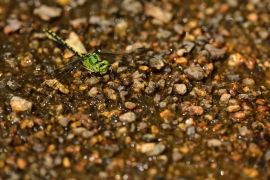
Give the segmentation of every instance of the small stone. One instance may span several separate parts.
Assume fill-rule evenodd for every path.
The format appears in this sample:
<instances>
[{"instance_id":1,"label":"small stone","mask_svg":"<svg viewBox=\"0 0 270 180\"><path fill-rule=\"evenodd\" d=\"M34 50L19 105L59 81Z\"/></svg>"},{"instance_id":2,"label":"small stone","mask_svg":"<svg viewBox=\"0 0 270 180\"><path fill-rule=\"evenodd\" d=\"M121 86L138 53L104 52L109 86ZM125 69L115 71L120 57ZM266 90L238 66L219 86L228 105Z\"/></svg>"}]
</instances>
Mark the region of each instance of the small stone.
<instances>
[{"instance_id":1,"label":"small stone","mask_svg":"<svg viewBox=\"0 0 270 180\"><path fill-rule=\"evenodd\" d=\"M56 79L50 79L43 82L48 85L50 87L56 90L58 90L63 93L66 94L70 93L69 92L69 91L68 87L62 84Z\"/></svg>"},{"instance_id":2,"label":"small stone","mask_svg":"<svg viewBox=\"0 0 270 180\"><path fill-rule=\"evenodd\" d=\"M170 37L172 34L170 31L162 29L159 29L158 33L157 34L157 39L166 39L170 38Z\"/></svg>"},{"instance_id":3,"label":"small stone","mask_svg":"<svg viewBox=\"0 0 270 180\"><path fill-rule=\"evenodd\" d=\"M226 110L226 111L231 113L232 112L236 112L240 110L242 108L238 105L231 105L233 106L228 106Z\"/></svg>"},{"instance_id":4,"label":"small stone","mask_svg":"<svg viewBox=\"0 0 270 180\"><path fill-rule=\"evenodd\" d=\"M142 12L143 8L143 7L140 1L136 0L123 0L121 5L124 10L134 14L138 14L138 13Z\"/></svg>"},{"instance_id":5,"label":"small stone","mask_svg":"<svg viewBox=\"0 0 270 180\"><path fill-rule=\"evenodd\" d=\"M69 168L71 165L71 163L68 157L64 157L63 160L63 165L65 168Z\"/></svg>"},{"instance_id":6,"label":"small stone","mask_svg":"<svg viewBox=\"0 0 270 180\"><path fill-rule=\"evenodd\" d=\"M100 83L100 79L95 76L90 77L92 78L85 78L87 79L83 82L85 83L91 86L92 86L96 85Z\"/></svg>"},{"instance_id":7,"label":"small stone","mask_svg":"<svg viewBox=\"0 0 270 180\"><path fill-rule=\"evenodd\" d=\"M77 29L81 27L85 27L87 24L87 20L84 16L83 18L79 18L72 20L69 21L69 22L73 27L73 28Z\"/></svg>"},{"instance_id":8,"label":"small stone","mask_svg":"<svg viewBox=\"0 0 270 180\"><path fill-rule=\"evenodd\" d=\"M175 114L174 114L169 110L167 109L165 110L160 113L160 117L164 120L164 122L168 123L174 120L175 116Z\"/></svg>"},{"instance_id":9,"label":"small stone","mask_svg":"<svg viewBox=\"0 0 270 180\"><path fill-rule=\"evenodd\" d=\"M224 56L225 52L224 50L220 49L219 49L215 47L210 44L206 44L204 47L206 51L207 50L210 54L210 56L213 60L214 59L222 58Z\"/></svg>"},{"instance_id":10,"label":"small stone","mask_svg":"<svg viewBox=\"0 0 270 180\"><path fill-rule=\"evenodd\" d=\"M107 91L108 95L108 98L111 100L116 100L117 98L116 91L112 89L108 89L108 93Z\"/></svg>"},{"instance_id":11,"label":"small stone","mask_svg":"<svg viewBox=\"0 0 270 180\"><path fill-rule=\"evenodd\" d=\"M42 20L47 21L48 21L52 18L55 18L60 16L62 12L62 9L61 8L46 6L48 5L42 5L38 8L34 9L34 14L39 16Z\"/></svg>"},{"instance_id":12,"label":"small stone","mask_svg":"<svg viewBox=\"0 0 270 180\"><path fill-rule=\"evenodd\" d=\"M98 16L92 15L89 20L89 23L93 25L98 25L102 27L106 27L110 25L110 22L109 21Z\"/></svg>"},{"instance_id":13,"label":"small stone","mask_svg":"<svg viewBox=\"0 0 270 180\"><path fill-rule=\"evenodd\" d=\"M255 81L251 78L246 78L242 80L242 83L247 86L254 86L255 85Z\"/></svg>"},{"instance_id":14,"label":"small stone","mask_svg":"<svg viewBox=\"0 0 270 180\"><path fill-rule=\"evenodd\" d=\"M165 66L164 59L162 56L154 56L154 57L150 59L150 67L156 70L160 70L161 69Z\"/></svg>"},{"instance_id":15,"label":"small stone","mask_svg":"<svg viewBox=\"0 0 270 180\"><path fill-rule=\"evenodd\" d=\"M184 27L183 26L179 24L175 24L173 28L176 33L180 35L182 35L185 31Z\"/></svg>"},{"instance_id":16,"label":"small stone","mask_svg":"<svg viewBox=\"0 0 270 180\"><path fill-rule=\"evenodd\" d=\"M128 112L119 116L119 120L123 122L127 122L130 123L135 121L136 119L136 114L132 112Z\"/></svg>"},{"instance_id":17,"label":"small stone","mask_svg":"<svg viewBox=\"0 0 270 180\"><path fill-rule=\"evenodd\" d=\"M68 4L68 2L69 4L71 0L56 0L56 1L59 5L64 6Z\"/></svg>"},{"instance_id":18,"label":"small stone","mask_svg":"<svg viewBox=\"0 0 270 180\"><path fill-rule=\"evenodd\" d=\"M177 162L181 160L182 158L183 160L183 156L176 147L175 149L174 147L172 154L172 160L173 162Z\"/></svg>"},{"instance_id":19,"label":"small stone","mask_svg":"<svg viewBox=\"0 0 270 180\"><path fill-rule=\"evenodd\" d=\"M154 17L159 23L159 24L168 23L170 22L173 16L174 15L170 12L167 12L160 8L161 7L155 6L153 4L146 1L144 1L144 5L145 15L148 16Z\"/></svg>"},{"instance_id":20,"label":"small stone","mask_svg":"<svg viewBox=\"0 0 270 180\"><path fill-rule=\"evenodd\" d=\"M92 87L88 93L86 94L90 97L96 97L97 96L99 92L97 87Z\"/></svg>"},{"instance_id":21,"label":"small stone","mask_svg":"<svg viewBox=\"0 0 270 180\"><path fill-rule=\"evenodd\" d=\"M18 158L17 163L18 167L21 169L25 169L27 165L27 161L26 161L23 159L22 158Z\"/></svg>"},{"instance_id":22,"label":"small stone","mask_svg":"<svg viewBox=\"0 0 270 180\"><path fill-rule=\"evenodd\" d=\"M259 176L259 171L257 169L253 168L247 168L247 167L243 169L243 172L248 179L257 179L255 178Z\"/></svg>"},{"instance_id":23,"label":"small stone","mask_svg":"<svg viewBox=\"0 0 270 180\"><path fill-rule=\"evenodd\" d=\"M142 140L146 142L153 142L157 140L156 136L152 134L146 134L142 136Z\"/></svg>"},{"instance_id":24,"label":"small stone","mask_svg":"<svg viewBox=\"0 0 270 180\"><path fill-rule=\"evenodd\" d=\"M67 127L68 123L70 122L70 118L64 117L63 117L59 120L59 124L63 126L63 127Z\"/></svg>"},{"instance_id":25,"label":"small stone","mask_svg":"<svg viewBox=\"0 0 270 180\"><path fill-rule=\"evenodd\" d=\"M138 145L137 144L136 149L137 151L148 155L149 156L155 156L161 154L165 149L166 148L164 144L158 143L160 144L152 143L145 143Z\"/></svg>"},{"instance_id":26,"label":"small stone","mask_svg":"<svg viewBox=\"0 0 270 180\"><path fill-rule=\"evenodd\" d=\"M163 130L167 130L171 129L171 126L167 123L163 123L162 122L161 127Z\"/></svg>"},{"instance_id":27,"label":"small stone","mask_svg":"<svg viewBox=\"0 0 270 180\"><path fill-rule=\"evenodd\" d=\"M235 54L231 54L228 59L228 65L233 67L238 66L244 63L245 61L246 63L246 59L239 53L233 53Z\"/></svg>"},{"instance_id":28,"label":"small stone","mask_svg":"<svg viewBox=\"0 0 270 180\"><path fill-rule=\"evenodd\" d=\"M94 134L94 132L86 130L87 131L83 131L82 133L82 137L87 139L88 138L92 137Z\"/></svg>"},{"instance_id":29,"label":"small stone","mask_svg":"<svg viewBox=\"0 0 270 180\"><path fill-rule=\"evenodd\" d=\"M243 112L237 112L233 114L232 117L233 120L242 120L246 118L246 114Z\"/></svg>"},{"instance_id":30,"label":"small stone","mask_svg":"<svg viewBox=\"0 0 270 180\"><path fill-rule=\"evenodd\" d=\"M199 66L191 65L191 66L185 69L184 72L188 77L191 80L199 81L203 79L205 75L205 73L203 69Z\"/></svg>"},{"instance_id":31,"label":"small stone","mask_svg":"<svg viewBox=\"0 0 270 180\"><path fill-rule=\"evenodd\" d=\"M7 24L4 28L4 34L10 34L17 31L22 27L23 24L24 23L16 19L9 19L7 20L8 26Z\"/></svg>"},{"instance_id":32,"label":"small stone","mask_svg":"<svg viewBox=\"0 0 270 180\"><path fill-rule=\"evenodd\" d=\"M120 37L125 36L126 36L128 25L129 24L125 21L122 21L118 23L115 25L115 32L117 32L118 33Z\"/></svg>"},{"instance_id":33,"label":"small stone","mask_svg":"<svg viewBox=\"0 0 270 180\"><path fill-rule=\"evenodd\" d=\"M219 104L227 104L228 103L230 98L231 98L231 95L226 93L224 94L222 94L220 100L219 99Z\"/></svg>"},{"instance_id":34,"label":"small stone","mask_svg":"<svg viewBox=\"0 0 270 180\"><path fill-rule=\"evenodd\" d=\"M185 53L190 53L194 47L195 45L195 43L190 41L185 41L183 42L183 46L185 49Z\"/></svg>"},{"instance_id":35,"label":"small stone","mask_svg":"<svg viewBox=\"0 0 270 180\"><path fill-rule=\"evenodd\" d=\"M81 135L85 130L86 132L86 128L82 127L78 127L72 130L75 135Z\"/></svg>"},{"instance_id":36,"label":"small stone","mask_svg":"<svg viewBox=\"0 0 270 180\"><path fill-rule=\"evenodd\" d=\"M10 101L10 104L13 112L17 112L30 111L32 107L32 102L28 101L17 96L13 96Z\"/></svg>"},{"instance_id":37,"label":"small stone","mask_svg":"<svg viewBox=\"0 0 270 180\"><path fill-rule=\"evenodd\" d=\"M211 139L207 141L208 148L209 147L217 147L222 145L222 142L218 139Z\"/></svg>"},{"instance_id":38,"label":"small stone","mask_svg":"<svg viewBox=\"0 0 270 180\"><path fill-rule=\"evenodd\" d=\"M144 83L137 79L134 79L133 83L133 87L136 88L140 89L144 89L145 86Z\"/></svg>"},{"instance_id":39,"label":"small stone","mask_svg":"<svg viewBox=\"0 0 270 180\"><path fill-rule=\"evenodd\" d=\"M131 110L135 108L136 108L136 104L132 102L125 102L125 108L129 110Z\"/></svg>"},{"instance_id":40,"label":"small stone","mask_svg":"<svg viewBox=\"0 0 270 180\"><path fill-rule=\"evenodd\" d=\"M183 95L187 92L187 88L185 84L174 84L174 91L178 94Z\"/></svg>"},{"instance_id":41,"label":"small stone","mask_svg":"<svg viewBox=\"0 0 270 180\"><path fill-rule=\"evenodd\" d=\"M244 127L239 127L238 130L240 135L242 136L246 136L252 133L250 132L252 131L248 130L247 126L242 126Z\"/></svg>"},{"instance_id":42,"label":"small stone","mask_svg":"<svg viewBox=\"0 0 270 180\"><path fill-rule=\"evenodd\" d=\"M184 106L182 109L183 112L187 112L191 115L202 115L204 111L202 107L200 106Z\"/></svg>"}]
</instances>

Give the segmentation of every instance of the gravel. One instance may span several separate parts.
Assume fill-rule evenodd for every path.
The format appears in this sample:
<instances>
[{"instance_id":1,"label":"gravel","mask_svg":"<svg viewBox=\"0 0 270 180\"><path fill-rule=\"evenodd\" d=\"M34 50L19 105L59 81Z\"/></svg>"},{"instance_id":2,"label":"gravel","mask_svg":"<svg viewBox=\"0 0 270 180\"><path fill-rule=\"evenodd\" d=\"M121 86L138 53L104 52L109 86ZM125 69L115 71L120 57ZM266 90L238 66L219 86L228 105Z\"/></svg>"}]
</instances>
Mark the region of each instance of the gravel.
<instances>
[{"instance_id":1,"label":"gravel","mask_svg":"<svg viewBox=\"0 0 270 180\"><path fill-rule=\"evenodd\" d=\"M0 137L0 179L146 179L270 179L268 145L270 140L269 119L270 78L269 33L268 1L227 1L221 2L209 0L193 4L189 1L160 1L118 0L105 2L80 0L76 1L58 0L52 3L48 1L18 1L11 0L0 3L0 44L0 100ZM79 58L60 44L56 43L47 37L43 29L50 29L83 54L95 52L111 64L106 74L90 72L84 67Z\"/></svg>"}]
</instances>

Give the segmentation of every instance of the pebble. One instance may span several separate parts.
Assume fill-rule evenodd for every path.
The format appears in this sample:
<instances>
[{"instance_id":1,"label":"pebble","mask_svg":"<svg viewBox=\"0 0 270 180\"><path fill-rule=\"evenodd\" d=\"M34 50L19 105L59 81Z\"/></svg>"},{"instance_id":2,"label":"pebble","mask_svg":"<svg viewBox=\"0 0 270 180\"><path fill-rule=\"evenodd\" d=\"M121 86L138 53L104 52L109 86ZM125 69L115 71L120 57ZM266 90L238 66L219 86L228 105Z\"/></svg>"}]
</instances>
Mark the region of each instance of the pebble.
<instances>
[{"instance_id":1,"label":"pebble","mask_svg":"<svg viewBox=\"0 0 270 180\"><path fill-rule=\"evenodd\" d=\"M89 24L96 25L98 25L102 27L107 27L111 24L110 23L109 21L98 16L93 15L91 16L90 16L89 20Z\"/></svg>"},{"instance_id":2,"label":"pebble","mask_svg":"<svg viewBox=\"0 0 270 180\"><path fill-rule=\"evenodd\" d=\"M166 109L160 113L160 117L164 120L165 123L168 123L174 120L175 118L175 116L170 110Z\"/></svg>"},{"instance_id":3,"label":"pebble","mask_svg":"<svg viewBox=\"0 0 270 180\"><path fill-rule=\"evenodd\" d=\"M187 92L187 88L185 84L174 84L173 88L174 86L174 92L178 94L183 95Z\"/></svg>"},{"instance_id":4,"label":"pebble","mask_svg":"<svg viewBox=\"0 0 270 180\"><path fill-rule=\"evenodd\" d=\"M185 53L190 53L195 46L195 43L190 41L185 41L183 42L183 46L185 49Z\"/></svg>"},{"instance_id":5,"label":"pebble","mask_svg":"<svg viewBox=\"0 0 270 180\"><path fill-rule=\"evenodd\" d=\"M218 59L224 57L225 53L225 51L221 49L219 49L215 47L210 44L206 44L204 47L206 51L207 50L210 54L211 59Z\"/></svg>"},{"instance_id":6,"label":"pebble","mask_svg":"<svg viewBox=\"0 0 270 180\"><path fill-rule=\"evenodd\" d=\"M156 136L152 134L145 134L142 136L142 140L146 142L153 142L157 140Z\"/></svg>"},{"instance_id":7,"label":"pebble","mask_svg":"<svg viewBox=\"0 0 270 180\"><path fill-rule=\"evenodd\" d=\"M59 120L59 124L61 124L61 126L66 127L67 127L68 123L70 122L70 118L64 117L63 117Z\"/></svg>"},{"instance_id":8,"label":"pebble","mask_svg":"<svg viewBox=\"0 0 270 180\"><path fill-rule=\"evenodd\" d=\"M135 14L141 13L143 9L143 7L140 1L136 0L123 0L121 6L125 11Z\"/></svg>"},{"instance_id":9,"label":"pebble","mask_svg":"<svg viewBox=\"0 0 270 180\"><path fill-rule=\"evenodd\" d=\"M63 160L63 165L66 169L67 168L71 167L71 163L68 157L64 157Z\"/></svg>"},{"instance_id":10,"label":"pebble","mask_svg":"<svg viewBox=\"0 0 270 180\"><path fill-rule=\"evenodd\" d=\"M242 120L246 118L246 114L243 112L237 112L233 114L232 117L233 120Z\"/></svg>"},{"instance_id":11,"label":"pebble","mask_svg":"<svg viewBox=\"0 0 270 180\"><path fill-rule=\"evenodd\" d=\"M27 167L27 163L25 159L19 158L17 160L17 164L20 169L25 169Z\"/></svg>"},{"instance_id":12,"label":"pebble","mask_svg":"<svg viewBox=\"0 0 270 180\"><path fill-rule=\"evenodd\" d=\"M135 108L136 108L136 104L132 102L125 102L125 108L129 110L131 110Z\"/></svg>"},{"instance_id":13,"label":"pebble","mask_svg":"<svg viewBox=\"0 0 270 180\"><path fill-rule=\"evenodd\" d=\"M259 175L259 171L257 169L253 168L249 168L245 167L243 170L244 175L248 178L250 179L254 179Z\"/></svg>"},{"instance_id":14,"label":"pebble","mask_svg":"<svg viewBox=\"0 0 270 180\"><path fill-rule=\"evenodd\" d=\"M230 98L231 98L231 95L227 93L225 93L221 95L219 102L219 104L227 104L228 103Z\"/></svg>"},{"instance_id":15,"label":"pebble","mask_svg":"<svg viewBox=\"0 0 270 180\"><path fill-rule=\"evenodd\" d=\"M249 86L254 86L255 84L255 83L254 79L250 78L246 78L242 80L242 83L245 85L251 87Z\"/></svg>"},{"instance_id":16,"label":"pebble","mask_svg":"<svg viewBox=\"0 0 270 180\"><path fill-rule=\"evenodd\" d=\"M247 126L242 126L244 127L239 127L238 130L240 135L242 136L246 136L252 133L250 132L252 131L248 130Z\"/></svg>"},{"instance_id":17,"label":"pebble","mask_svg":"<svg viewBox=\"0 0 270 180\"><path fill-rule=\"evenodd\" d=\"M168 130L173 128L167 123L163 123L160 125L163 130Z\"/></svg>"},{"instance_id":18,"label":"pebble","mask_svg":"<svg viewBox=\"0 0 270 180\"><path fill-rule=\"evenodd\" d=\"M199 81L203 79L205 75L205 73L203 69L199 66L192 65L190 66L184 70L184 72L188 77L191 80Z\"/></svg>"},{"instance_id":19,"label":"pebble","mask_svg":"<svg viewBox=\"0 0 270 180\"><path fill-rule=\"evenodd\" d=\"M7 22L8 24L5 26L3 32L4 30L4 34L9 34L13 33L17 31L22 27L23 24L24 23L16 19L8 19Z\"/></svg>"},{"instance_id":20,"label":"pebble","mask_svg":"<svg viewBox=\"0 0 270 180\"><path fill-rule=\"evenodd\" d=\"M217 139L211 139L207 141L208 148L209 147L217 147L222 145L222 144L221 140Z\"/></svg>"},{"instance_id":21,"label":"pebble","mask_svg":"<svg viewBox=\"0 0 270 180\"><path fill-rule=\"evenodd\" d=\"M117 99L117 95L115 90L111 89L108 89L107 94L108 94L108 98L111 100L116 100Z\"/></svg>"},{"instance_id":22,"label":"pebble","mask_svg":"<svg viewBox=\"0 0 270 180\"><path fill-rule=\"evenodd\" d=\"M100 79L98 77L94 76L90 77L92 78L86 78L84 82L84 83L89 85L92 86L96 85L100 83Z\"/></svg>"},{"instance_id":23,"label":"pebble","mask_svg":"<svg viewBox=\"0 0 270 180\"><path fill-rule=\"evenodd\" d=\"M39 7L34 9L34 14L39 16L42 20L47 21L48 21L53 18L59 17L61 15L62 11L62 9L61 8L46 6L48 5L42 5Z\"/></svg>"},{"instance_id":24,"label":"pebble","mask_svg":"<svg viewBox=\"0 0 270 180\"><path fill-rule=\"evenodd\" d=\"M137 151L148 155L149 156L155 156L161 154L166 148L167 147L163 144L159 143L158 144L154 143L145 143L138 145L137 144L136 149Z\"/></svg>"},{"instance_id":25,"label":"pebble","mask_svg":"<svg viewBox=\"0 0 270 180\"><path fill-rule=\"evenodd\" d=\"M171 38L170 37L172 34L170 31L162 29L160 29L157 34L157 39L163 40L162 39L164 40L165 39Z\"/></svg>"},{"instance_id":26,"label":"pebble","mask_svg":"<svg viewBox=\"0 0 270 180\"><path fill-rule=\"evenodd\" d=\"M200 106L186 106L188 107L184 106L182 109L183 112L188 112L190 116L191 115L202 115L204 112L203 108Z\"/></svg>"},{"instance_id":27,"label":"pebble","mask_svg":"<svg viewBox=\"0 0 270 180\"><path fill-rule=\"evenodd\" d=\"M241 108L239 105L231 105L233 106L228 106L226 110L227 112L231 112L230 113L239 111Z\"/></svg>"},{"instance_id":28,"label":"pebble","mask_svg":"<svg viewBox=\"0 0 270 180\"><path fill-rule=\"evenodd\" d=\"M132 112L128 112L119 116L119 120L123 122L127 122L130 123L135 121L136 119L136 114Z\"/></svg>"},{"instance_id":29,"label":"pebble","mask_svg":"<svg viewBox=\"0 0 270 180\"><path fill-rule=\"evenodd\" d=\"M97 87L92 87L87 94L89 97L96 97L98 95L99 91Z\"/></svg>"},{"instance_id":30,"label":"pebble","mask_svg":"<svg viewBox=\"0 0 270 180\"><path fill-rule=\"evenodd\" d=\"M244 63L245 61L246 63L246 59L239 53L233 53L235 54L231 54L228 59L228 65L233 67L238 66Z\"/></svg>"},{"instance_id":31,"label":"pebble","mask_svg":"<svg viewBox=\"0 0 270 180\"><path fill-rule=\"evenodd\" d=\"M17 96L13 96L10 101L10 105L12 109L12 111L16 113L17 112L31 111L32 106L32 102L28 101Z\"/></svg>"},{"instance_id":32,"label":"pebble","mask_svg":"<svg viewBox=\"0 0 270 180\"><path fill-rule=\"evenodd\" d=\"M149 16L154 17L156 21L153 22L157 22L154 24L156 24L160 23L158 24L168 23L170 22L173 16L170 12L165 11L159 7L158 6L154 6L154 5L146 1L144 1L144 5L145 15Z\"/></svg>"},{"instance_id":33,"label":"pebble","mask_svg":"<svg viewBox=\"0 0 270 180\"><path fill-rule=\"evenodd\" d=\"M65 94L69 94L69 90L68 87L62 84L56 79L50 79L43 82L48 85L50 87L56 90L58 90L63 93Z\"/></svg>"},{"instance_id":34,"label":"pebble","mask_svg":"<svg viewBox=\"0 0 270 180\"><path fill-rule=\"evenodd\" d=\"M115 33L116 31L119 35L119 36L123 37L121 36L126 36L127 31L128 27L128 23L126 21L123 21L119 22L116 24L114 30L115 28Z\"/></svg>"},{"instance_id":35,"label":"pebble","mask_svg":"<svg viewBox=\"0 0 270 180\"><path fill-rule=\"evenodd\" d=\"M155 56L154 57L150 59L150 64L149 64L151 68L155 69L156 70L161 70L165 65L164 61L165 61L163 57L159 55L159 56L157 55Z\"/></svg>"},{"instance_id":36,"label":"pebble","mask_svg":"<svg viewBox=\"0 0 270 180\"><path fill-rule=\"evenodd\" d=\"M83 18L79 18L72 20L69 21L69 22L72 26L73 28L77 29L81 27L85 27L87 24L87 20L84 16Z\"/></svg>"}]
</instances>

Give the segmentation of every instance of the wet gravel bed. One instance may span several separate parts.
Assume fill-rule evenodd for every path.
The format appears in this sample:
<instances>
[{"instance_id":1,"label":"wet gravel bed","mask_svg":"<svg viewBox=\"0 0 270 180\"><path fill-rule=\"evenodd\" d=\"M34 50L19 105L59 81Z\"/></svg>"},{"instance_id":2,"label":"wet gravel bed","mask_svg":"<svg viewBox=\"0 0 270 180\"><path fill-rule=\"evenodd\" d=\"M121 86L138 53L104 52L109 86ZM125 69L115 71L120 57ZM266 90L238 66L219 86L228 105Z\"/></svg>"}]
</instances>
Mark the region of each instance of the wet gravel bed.
<instances>
[{"instance_id":1,"label":"wet gravel bed","mask_svg":"<svg viewBox=\"0 0 270 180\"><path fill-rule=\"evenodd\" d=\"M269 35L270 31L269 2L252 0L243 2L231 1L224 2L209 0L201 2L172 0L162 1L141 1L137 0L111 1L60 0L52 1L11 1L0 1L0 97L0 179L6 180L63 179L73 180L88 179L165 179L270 179L270 150L269 146L270 136L269 110L270 66ZM111 65L107 74L90 73L80 64L63 78L60 77L70 70L65 64L73 65L74 56L60 45L47 38L43 30L49 28L83 53L96 51L104 59L108 60Z\"/></svg>"}]
</instances>

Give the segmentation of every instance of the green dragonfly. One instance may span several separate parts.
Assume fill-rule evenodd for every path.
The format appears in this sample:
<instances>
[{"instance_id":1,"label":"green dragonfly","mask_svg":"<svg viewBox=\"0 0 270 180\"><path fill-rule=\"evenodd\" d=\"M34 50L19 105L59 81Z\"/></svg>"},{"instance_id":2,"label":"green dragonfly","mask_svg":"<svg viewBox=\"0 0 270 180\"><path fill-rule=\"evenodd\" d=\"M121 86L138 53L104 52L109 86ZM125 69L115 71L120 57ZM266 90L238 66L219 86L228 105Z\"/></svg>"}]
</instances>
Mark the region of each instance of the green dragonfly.
<instances>
[{"instance_id":1,"label":"green dragonfly","mask_svg":"<svg viewBox=\"0 0 270 180\"><path fill-rule=\"evenodd\" d=\"M80 58L76 61L78 62L72 62L76 65L80 62L82 62L85 68L90 72L102 74L106 74L110 66L110 63L106 60L102 60L98 54L94 53L89 53L84 55L77 51L67 43L61 38L52 31L48 29L45 29L44 31L49 39L51 39L57 42L62 45L73 53Z\"/></svg>"}]
</instances>

